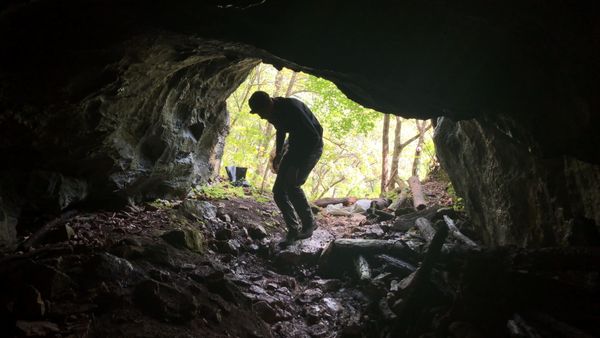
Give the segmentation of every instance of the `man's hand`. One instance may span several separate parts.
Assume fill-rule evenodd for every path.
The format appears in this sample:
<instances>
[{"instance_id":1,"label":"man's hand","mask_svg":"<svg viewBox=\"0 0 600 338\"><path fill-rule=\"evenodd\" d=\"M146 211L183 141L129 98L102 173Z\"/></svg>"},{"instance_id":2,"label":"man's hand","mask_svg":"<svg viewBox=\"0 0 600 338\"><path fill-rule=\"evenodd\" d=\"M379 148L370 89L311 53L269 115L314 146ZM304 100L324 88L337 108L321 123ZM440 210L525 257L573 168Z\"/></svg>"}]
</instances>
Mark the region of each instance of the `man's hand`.
<instances>
[{"instance_id":1,"label":"man's hand","mask_svg":"<svg viewBox=\"0 0 600 338\"><path fill-rule=\"evenodd\" d=\"M272 165L273 173L277 174L278 173L279 165L280 167L281 158L280 156L276 156L273 158Z\"/></svg>"}]
</instances>

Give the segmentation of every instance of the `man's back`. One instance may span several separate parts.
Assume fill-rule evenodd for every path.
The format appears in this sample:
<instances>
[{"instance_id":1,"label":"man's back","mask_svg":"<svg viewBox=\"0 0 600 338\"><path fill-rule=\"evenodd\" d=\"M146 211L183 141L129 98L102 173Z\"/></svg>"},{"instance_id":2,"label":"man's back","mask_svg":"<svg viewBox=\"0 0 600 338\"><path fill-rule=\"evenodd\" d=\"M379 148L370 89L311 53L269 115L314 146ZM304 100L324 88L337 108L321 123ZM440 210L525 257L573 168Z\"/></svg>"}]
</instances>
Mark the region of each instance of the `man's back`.
<instances>
[{"instance_id":1,"label":"man's back","mask_svg":"<svg viewBox=\"0 0 600 338\"><path fill-rule=\"evenodd\" d=\"M291 148L315 145L321 143L323 130L319 122L307 106L302 102L294 98L288 98L278 97L273 99L274 105L274 113L272 121L271 121L277 130L289 133L289 143Z\"/></svg>"}]
</instances>

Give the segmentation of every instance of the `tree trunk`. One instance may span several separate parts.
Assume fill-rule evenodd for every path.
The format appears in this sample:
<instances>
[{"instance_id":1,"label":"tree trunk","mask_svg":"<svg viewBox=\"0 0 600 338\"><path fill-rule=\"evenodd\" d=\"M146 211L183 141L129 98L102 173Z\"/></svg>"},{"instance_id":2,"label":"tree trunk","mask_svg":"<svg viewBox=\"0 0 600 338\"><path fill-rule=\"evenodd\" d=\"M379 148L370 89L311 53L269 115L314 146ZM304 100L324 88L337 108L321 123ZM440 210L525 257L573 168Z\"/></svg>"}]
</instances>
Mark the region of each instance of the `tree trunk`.
<instances>
[{"instance_id":1,"label":"tree trunk","mask_svg":"<svg viewBox=\"0 0 600 338\"><path fill-rule=\"evenodd\" d=\"M402 151L401 133L402 125L402 120L400 116L396 116L395 121L396 121L394 133L394 145L391 164L391 168L389 178L387 185L387 191L390 191L394 189L396 184L399 183L399 171L398 173L400 155Z\"/></svg>"},{"instance_id":2,"label":"tree trunk","mask_svg":"<svg viewBox=\"0 0 600 338\"><path fill-rule=\"evenodd\" d=\"M381 183L381 189L380 196L384 196L387 187L388 171L388 164L389 142L389 129L390 115L385 113L384 118L383 126L382 149L382 160Z\"/></svg>"},{"instance_id":3,"label":"tree trunk","mask_svg":"<svg viewBox=\"0 0 600 338\"><path fill-rule=\"evenodd\" d=\"M416 121L417 126L419 134L417 146L416 145L412 169L412 176L419 176L419 171L420 161L424 140L425 132L428 130L430 126L426 128L427 121L423 120L422 122Z\"/></svg>"}]
</instances>

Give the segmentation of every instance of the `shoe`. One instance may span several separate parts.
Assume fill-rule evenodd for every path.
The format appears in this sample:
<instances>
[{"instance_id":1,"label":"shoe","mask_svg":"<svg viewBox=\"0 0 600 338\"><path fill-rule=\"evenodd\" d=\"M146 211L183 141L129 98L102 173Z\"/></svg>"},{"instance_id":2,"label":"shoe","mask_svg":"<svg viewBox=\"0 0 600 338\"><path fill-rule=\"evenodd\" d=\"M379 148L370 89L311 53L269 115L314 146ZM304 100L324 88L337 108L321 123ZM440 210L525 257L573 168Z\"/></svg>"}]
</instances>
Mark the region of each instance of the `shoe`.
<instances>
[{"instance_id":1,"label":"shoe","mask_svg":"<svg viewBox=\"0 0 600 338\"><path fill-rule=\"evenodd\" d=\"M316 222L312 222L314 223L310 226L306 228L303 227L301 231L297 236L297 239L306 239L311 237L314 231L318 228L318 224Z\"/></svg>"},{"instance_id":2,"label":"shoe","mask_svg":"<svg viewBox=\"0 0 600 338\"><path fill-rule=\"evenodd\" d=\"M295 229L288 229L288 231L285 238L278 242L278 246L283 249L293 244L298 238L299 232Z\"/></svg>"}]
</instances>

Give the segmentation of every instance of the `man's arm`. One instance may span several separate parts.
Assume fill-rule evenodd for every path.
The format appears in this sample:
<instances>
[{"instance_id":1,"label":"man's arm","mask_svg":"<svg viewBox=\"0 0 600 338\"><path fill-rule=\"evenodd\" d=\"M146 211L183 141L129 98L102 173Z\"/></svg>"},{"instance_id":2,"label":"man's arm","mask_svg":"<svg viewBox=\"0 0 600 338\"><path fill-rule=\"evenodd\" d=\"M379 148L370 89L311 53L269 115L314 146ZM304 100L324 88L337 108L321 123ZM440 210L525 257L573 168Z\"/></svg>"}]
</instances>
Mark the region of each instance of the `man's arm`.
<instances>
[{"instance_id":1,"label":"man's arm","mask_svg":"<svg viewBox=\"0 0 600 338\"><path fill-rule=\"evenodd\" d=\"M278 129L277 128L276 135L276 147L275 156L273 160L273 167L276 173L278 170L279 164L281 160L283 154L284 143L286 135L286 132L282 130Z\"/></svg>"}]
</instances>

